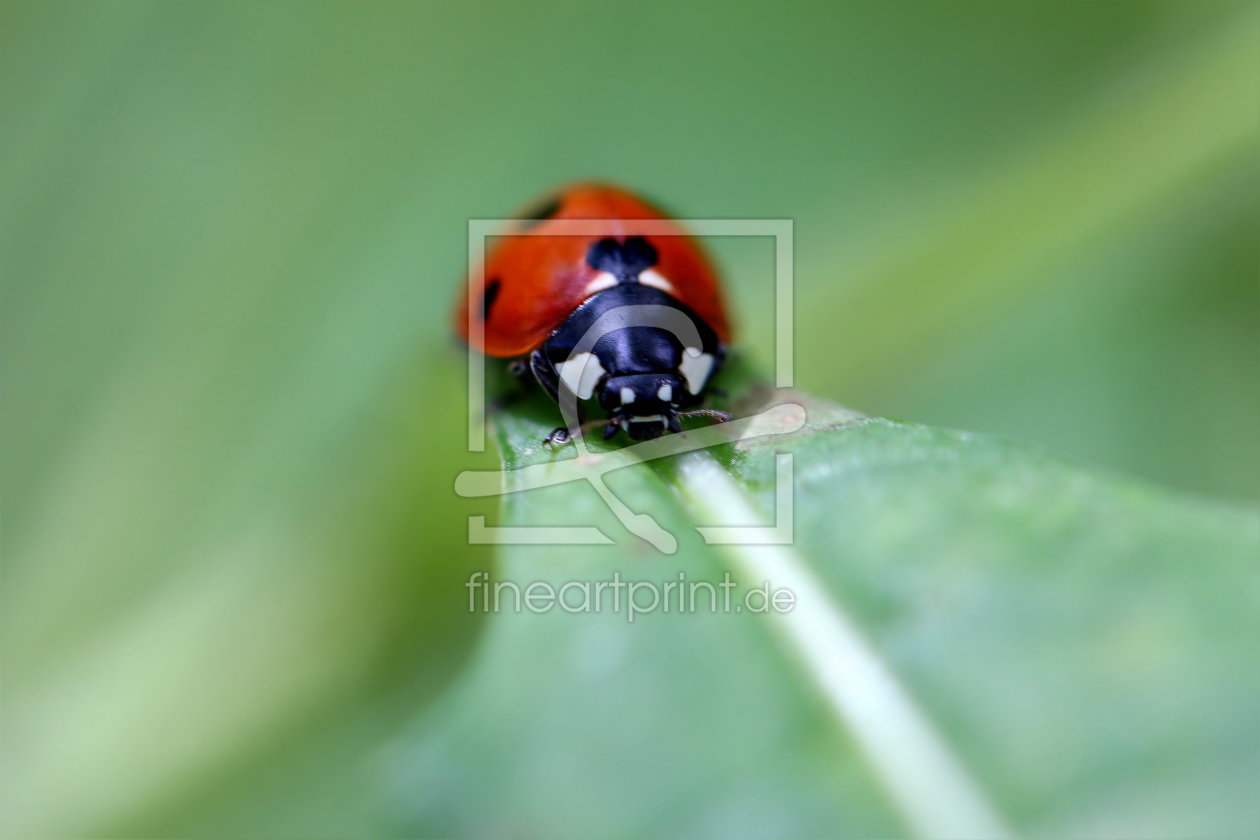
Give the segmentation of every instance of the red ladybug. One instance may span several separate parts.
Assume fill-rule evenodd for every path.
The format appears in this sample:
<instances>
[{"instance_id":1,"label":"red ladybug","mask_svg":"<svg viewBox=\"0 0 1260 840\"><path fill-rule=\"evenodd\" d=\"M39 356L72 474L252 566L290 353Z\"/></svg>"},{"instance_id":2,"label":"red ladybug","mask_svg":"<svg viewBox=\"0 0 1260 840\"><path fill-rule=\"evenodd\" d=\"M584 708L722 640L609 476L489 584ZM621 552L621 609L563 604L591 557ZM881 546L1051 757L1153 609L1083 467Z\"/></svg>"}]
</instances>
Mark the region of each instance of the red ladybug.
<instances>
[{"instance_id":1,"label":"red ladybug","mask_svg":"<svg viewBox=\"0 0 1260 840\"><path fill-rule=\"evenodd\" d=\"M571 395L586 404L594 399L605 414L604 438L624 430L632 440L648 440L681 428L677 417L698 414L727 419L723 413L700 410L707 384L723 362L730 329L716 275L698 242L643 199L613 186L579 183L561 191L521 215L519 224L508 229L489 252L483 271L471 274L472 295L462 294L456 317L457 330L469 341L469 300L479 302L471 316L484 322L484 343L476 348L490 356L519 359L554 400ZM598 220L591 235L544 235L559 220ZM567 440L567 429L558 428L545 443ZM652 220L655 229L648 233L636 220ZM534 235L512 236L523 229Z\"/></svg>"}]
</instances>

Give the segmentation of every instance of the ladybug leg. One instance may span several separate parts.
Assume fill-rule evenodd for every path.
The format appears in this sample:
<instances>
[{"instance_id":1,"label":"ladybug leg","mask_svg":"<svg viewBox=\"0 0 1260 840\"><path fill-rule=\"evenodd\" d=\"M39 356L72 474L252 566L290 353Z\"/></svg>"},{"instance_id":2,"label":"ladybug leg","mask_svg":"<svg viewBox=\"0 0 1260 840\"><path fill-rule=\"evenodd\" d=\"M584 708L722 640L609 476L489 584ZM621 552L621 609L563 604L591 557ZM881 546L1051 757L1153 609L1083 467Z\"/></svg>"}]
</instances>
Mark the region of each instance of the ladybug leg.
<instances>
[{"instance_id":1,"label":"ladybug leg","mask_svg":"<svg viewBox=\"0 0 1260 840\"><path fill-rule=\"evenodd\" d=\"M523 358L510 361L507 366L507 371L511 380L514 384L516 397L521 397L531 392L531 372L529 362Z\"/></svg>"},{"instance_id":2,"label":"ladybug leg","mask_svg":"<svg viewBox=\"0 0 1260 840\"><path fill-rule=\"evenodd\" d=\"M559 384L559 378L554 368L541 350L535 350L528 358L526 364L533 374L536 380L553 400L557 399Z\"/></svg>"},{"instance_id":3,"label":"ladybug leg","mask_svg":"<svg viewBox=\"0 0 1260 840\"><path fill-rule=\"evenodd\" d=\"M584 423L579 427L581 433L584 437L590 432L603 425L603 436L606 441L621 427L614 421L608 420L597 420ZM543 445L549 447L558 446L570 442L571 438L568 428L562 426L555 429L542 441Z\"/></svg>"},{"instance_id":4,"label":"ladybug leg","mask_svg":"<svg viewBox=\"0 0 1260 840\"><path fill-rule=\"evenodd\" d=\"M570 434L566 427L562 426L554 429L542 442L542 446L550 447L562 445L570 441Z\"/></svg>"},{"instance_id":5,"label":"ladybug leg","mask_svg":"<svg viewBox=\"0 0 1260 840\"><path fill-rule=\"evenodd\" d=\"M501 410L516 404L529 395L531 388L528 379L530 373L527 360L519 359L510 362L505 366L510 378L510 383L506 383L500 394L489 404L493 410Z\"/></svg>"}]
</instances>

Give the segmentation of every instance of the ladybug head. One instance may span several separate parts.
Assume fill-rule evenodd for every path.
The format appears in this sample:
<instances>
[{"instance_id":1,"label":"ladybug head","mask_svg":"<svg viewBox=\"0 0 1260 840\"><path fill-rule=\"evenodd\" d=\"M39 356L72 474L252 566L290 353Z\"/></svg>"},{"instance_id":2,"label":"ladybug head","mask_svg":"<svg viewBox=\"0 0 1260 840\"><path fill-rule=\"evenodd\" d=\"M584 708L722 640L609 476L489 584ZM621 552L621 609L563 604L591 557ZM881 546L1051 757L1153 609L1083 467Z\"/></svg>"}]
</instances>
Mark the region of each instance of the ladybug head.
<instances>
[{"instance_id":1,"label":"ladybug head","mask_svg":"<svg viewBox=\"0 0 1260 840\"><path fill-rule=\"evenodd\" d=\"M624 430L633 441L653 440L668 431L676 432L680 430L677 414L678 406L677 398L685 394L684 385L677 374L667 373L616 375L605 380L599 392L599 404L608 413L609 421L604 437L610 437L619 428Z\"/></svg>"}]
</instances>

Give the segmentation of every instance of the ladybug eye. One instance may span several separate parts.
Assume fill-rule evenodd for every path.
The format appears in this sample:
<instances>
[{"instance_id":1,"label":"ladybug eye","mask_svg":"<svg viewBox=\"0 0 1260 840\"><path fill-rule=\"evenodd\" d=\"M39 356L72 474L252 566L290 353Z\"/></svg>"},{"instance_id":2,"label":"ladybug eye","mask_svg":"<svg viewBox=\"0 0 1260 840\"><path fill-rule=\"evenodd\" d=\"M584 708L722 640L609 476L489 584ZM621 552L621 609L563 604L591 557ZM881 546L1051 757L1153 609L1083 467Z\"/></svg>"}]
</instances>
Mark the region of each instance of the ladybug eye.
<instances>
[{"instance_id":1,"label":"ladybug eye","mask_svg":"<svg viewBox=\"0 0 1260 840\"><path fill-rule=\"evenodd\" d=\"M555 216L560 210L562 203L562 196L551 196L535 205L522 214L520 218L522 222L521 229L527 230L539 223Z\"/></svg>"},{"instance_id":2,"label":"ladybug eye","mask_svg":"<svg viewBox=\"0 0 1260 840\"><path fill-rule=\"evenodd\" d=\"M490 281L487 284L483 293L482 304L482 318L483 322L488 320L494 303L497 298L501 285L501 281L497 278Z\"/></svg>"}]
</instances>

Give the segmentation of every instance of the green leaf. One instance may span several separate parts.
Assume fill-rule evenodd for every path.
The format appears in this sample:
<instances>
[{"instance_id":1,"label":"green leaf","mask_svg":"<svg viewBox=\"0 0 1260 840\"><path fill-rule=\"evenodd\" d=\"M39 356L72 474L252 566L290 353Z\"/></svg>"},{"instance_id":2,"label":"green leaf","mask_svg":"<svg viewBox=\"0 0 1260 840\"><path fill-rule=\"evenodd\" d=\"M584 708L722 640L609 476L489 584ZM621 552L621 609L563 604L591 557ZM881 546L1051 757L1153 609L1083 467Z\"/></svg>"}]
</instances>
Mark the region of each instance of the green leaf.
<instances>
[{"instance_id":1,"label":"green leaf","mask_svg":"<svg viewBox=\"0 0 1260 840\"><path fill-rule=\"evenodd\" d=\"M1238 834L1260 822L1254 788L1260 767L1260 730L1255 709L1260 522L1255 511L1206 503L1061 459L1023 443L866 417L792 392L773 392L738 369L726 378L740 417L774 405L801 405L807 427L638 464L614 447L595 445L581 458L539 446L554 420L539 401L515 405L492 418L506 468L499 526L594 525L614 542L604 545L507 545L468 593L471 610L491 608L495 584L570 586L563 607L534 612L504 586L475 660L443 699L423 714L383 761L389 830L410 836L717 836L1146 836ZM634 615L624 602L591 611L580 582L654 582L721 582L731 573L735 606L754 588L789 589L797 602L788 612L712 611L703 587L694 613L661 607ZM706 545L694 526L769 524L776 517L776 462L791 453L795 535L792 545ZM633 513L650 516L679 540L676 554L662 553L624 528L586 479L599 475ZM651 593L640 585L636 603L648 607ZM457 486L480 486L469 474Z\"/></svg>"}]
</instances>

